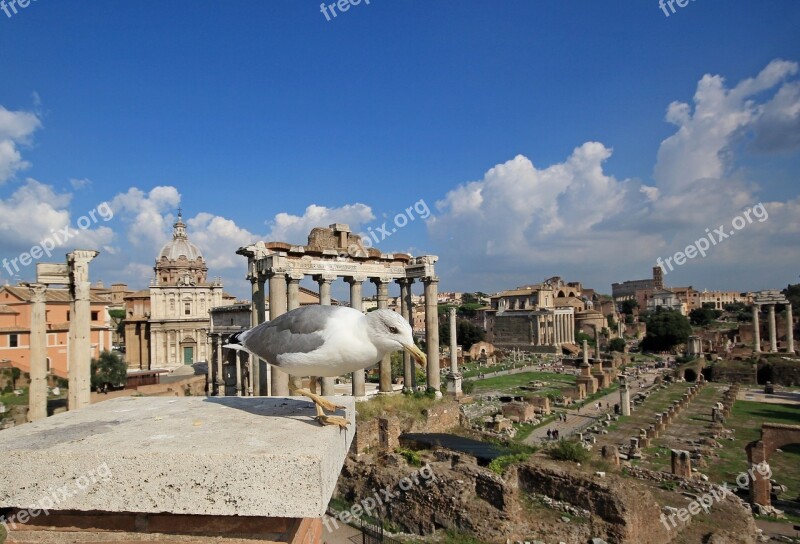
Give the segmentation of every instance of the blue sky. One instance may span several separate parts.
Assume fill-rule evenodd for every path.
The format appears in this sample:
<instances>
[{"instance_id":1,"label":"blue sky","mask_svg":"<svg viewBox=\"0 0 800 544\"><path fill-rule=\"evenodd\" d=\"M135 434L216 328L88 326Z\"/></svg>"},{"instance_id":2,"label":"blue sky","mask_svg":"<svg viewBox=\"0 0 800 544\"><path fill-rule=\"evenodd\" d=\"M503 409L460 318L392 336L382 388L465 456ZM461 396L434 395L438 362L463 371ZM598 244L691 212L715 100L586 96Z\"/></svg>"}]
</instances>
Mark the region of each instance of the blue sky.
<instances>
[{"instance_id":1,"label":"blue sky","mask_svg":"<svg viewBox=\"0 0 800 544\"><path fill-rule=\"evenodd\" d=\"M83 245L102 248L92 278L146 286L157 250L168 236L177 206L182 206L193 238L205 252L213 275L224 277L229 292L246 295L243 260L233 254L237 246L261 238L302 243L309 227L340 220L363 230L424 199L433 215L413 222L379 245L382 250L439 254L442 289L494 291L559 275L608 293L611 282L648 276L658 257L667 257L761 201L770 219L749 224L703 257L691 260L667 274L668 285L744 290L783 286L798 279L800 136L800 4L794 1L697 0L665 17L656 0L615 2L575 1L439 2L372 0L327 21L318 2L194 1L97 2L37 0L10 17L0 13L0 257L11 259L107 200L115 218L94 224L57 250ZM13 277L0 268L0 280L32 279L32 265Z\"/></svg>"}]
</instances>

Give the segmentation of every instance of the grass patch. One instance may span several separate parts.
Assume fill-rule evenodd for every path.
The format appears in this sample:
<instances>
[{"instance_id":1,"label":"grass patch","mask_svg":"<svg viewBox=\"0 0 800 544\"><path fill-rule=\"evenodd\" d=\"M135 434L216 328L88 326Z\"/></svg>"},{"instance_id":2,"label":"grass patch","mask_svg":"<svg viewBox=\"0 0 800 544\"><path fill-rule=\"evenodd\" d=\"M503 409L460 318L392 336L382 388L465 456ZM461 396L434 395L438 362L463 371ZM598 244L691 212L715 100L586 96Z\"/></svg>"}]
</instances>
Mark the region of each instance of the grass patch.
<instances>
[{"instance_id":1,"label":"grass patch","mask_svg":"<svg viewBox=\"0 0 800 544\"><path fill-rule=\"evenodd\" d=\"M377 395L369 400L357 403L356 407L357 413L357 421L362 422L372 420L378 417L387 415L408 416L412 417L417 420L423 420L424 416L423 412L431 407L438 402L436 399L424 394L417 395L403 394L397 395Z\"/></svg>"},{"instance_id":2,"label":"grass patch","mask_svg":"<svg viewBox=\"0 0 800 544\"><path fill-rule=\"evenodd\" d=\"M590 452L583 447L580 443L574 440L561 439L551 445L547 450L548 455L555 460L568 461L579 463L583 463L589 458Z\"/></svg>"},{"instance_id":3,"label":"grass patch","mask_svg":"<svg viewBox=\"0 0 800 544\"><path fill-rule=\"evenodd\" d=\"M501 476L505 473L509 466L526 461L529 458L530 454L526 453L517 453L517 454L502 456L495 459L489 463L488 468L495 473Z\"/></svg>"},{"instance_id":4,"label":"grass patch","mask_svg":"<svg viewBox=\"0 0 800 544\"><path fill-rule=\"evenodd\" d=\"M18 396L12 393L3 395L0 395L0 401L7 406L22 405L29 405L29 393L27 388L23 388L23 395Z\"/></svg>"},{"instance_id":5,"label":"grass patch","mask_svg":"<svg viewBox=\"0 0 800 544\"><path fill-rule=\"evenodd\" d=\"M716 462L712 463L704 471L711 479L719 483L734 481L737 475L748 469L747 456L744 448L749 442L761 439L761 423L770 422L796 425L798 421L798 407L792 405L763 403L739 400L734 404L732 414L726 421L725 427L735 429L735 439L719 441L723 448L716 450L720 457ZM779 483L787 486L788 491L782 496L793 499L800 495L800 445L795 444L782 447L782 452L774 452L768 460L774 477Z\"/></svg>"},{"instance_id":6,"label":"grass patch","mask_svg":"<svg viewBox=\"0 0 800 544\"><path fill-rule=\"evenodd\" d=\"M404 448L396 448L395 452L403 457L409 465L416 467L421 467L423 463L419 452L412 450Z\"/></svg>"},{"instance_id":7,"label":"grass patch","mask_svg":"<svg viewBox=\"0 0 800 544\"><path fill-rule=\"evenodd\" d=\"M539 381L546 382L552 387L549 389L558 389L570 387L574 387L575 381L575 376L564 374L545 372L525 372L523 373L500 376L479 380L475 380L475 392L498 391L506 391L518 389L522 386L526 386L531 381Z\"/></svg>"}]
</instances>

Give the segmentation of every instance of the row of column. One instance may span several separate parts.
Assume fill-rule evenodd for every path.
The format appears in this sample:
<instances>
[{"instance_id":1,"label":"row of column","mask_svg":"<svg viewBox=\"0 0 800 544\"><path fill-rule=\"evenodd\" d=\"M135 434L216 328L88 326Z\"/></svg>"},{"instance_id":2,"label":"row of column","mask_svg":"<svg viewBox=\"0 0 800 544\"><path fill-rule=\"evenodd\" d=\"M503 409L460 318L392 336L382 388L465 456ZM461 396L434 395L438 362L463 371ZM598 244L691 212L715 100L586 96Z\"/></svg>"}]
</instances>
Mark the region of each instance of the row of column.
<instances>
[{"instance_id":1,"label":"row of column","mask_svg":"<svg viewBox=\"0 0 800 544\"><path fill-rule=\"evenodd\" d=\"M575 336L574 333L574 321L570 314L555 314L554 318L555 326L555 344L574 343Z\"/></svg>"},{"instance_id":2,"label":"row of column","mask_svg":"<svg viewBox=\"0 0 800 544\"><path fill-rule=\"evenodd\" d=\"M265 274L251 274L253 301L253 324L262 323L265 319L265 286L268 285L270 318L274 319L287 312L300 307L300 283L306 275L271 269ZM438 277L423 278L425 293L426 338L428 363L427 374L428 386L438 391L440 386L438 320ZM267 380L266 364L261 361L253 365L254 395L285 396L289 395L289 376L278 368L271 366ZM363 284L367 279L376 285L378 309L388 308L388 288L391 280L386 278L359 276L347 276L343 278L350 286L350 306L363 312ZM401 289L401 314L413 326L413 309L411 286L414 280L409 278L396 279ZM339 276L323 274L312 276L319 286L320 304L331 305L331 284ZM387 355L379 364L380 372L379 391L391 393L391 356ZM405 389L414 388L416 384L413 359L404 352L404 377ZM365 370L358 370L352 374L352 394L357 397L365 397ZM322 395L333 395L335 378L325 376L322 380Z\"/></svg>"},{"instance_id":3,"label":"row of column","mask_svg":"<svg viewBox=\"0 0 800 544\"><path fill-rule=\"evenodd\" d=\"M75 410L89 405L91 397L91 312L89 270L89 263L100 253L93 250L77 250L67 254L67 267L51 275L48 281L40 278L37 268L37 283L28 284L31 296L30 367L29 407L28 420L35 421L47 417L47 344L46 299L47 284L52 283L68 284L70 293L70 315L67 352L68 356L68 410Z\"/></svg>"},{"instance_id":4,"label":"row of column","mask_svg":"<svg viewBox=\"0 0 800 544\"><path fill-rule=\"evenodd\" d=\"M776 325L775 304L766 304L768 315L768 325L770 348L770 352L774 353L778 351ZM755 353L761 353L760 319L759 314L761 305L757 303L753 305L754 349ZM793 321L792 307L790 303L785 304L787 315L786 323L787 327L787 351L794 354Z\"/></svg>"},{"instance_id":5,"label":"row of column","mask_svg":"<svg viewBox=\"0 0 800 544\"><path fill-rule=\"evenodd\" d=\"M574 343L575 339L574 328L574 320L572 315L568 314L557 314L546 314L537 317L534 323L535 329L535 333L536 345L546 345L544 346L559 345L565 343Z\"/></svg>"}]
</instances>

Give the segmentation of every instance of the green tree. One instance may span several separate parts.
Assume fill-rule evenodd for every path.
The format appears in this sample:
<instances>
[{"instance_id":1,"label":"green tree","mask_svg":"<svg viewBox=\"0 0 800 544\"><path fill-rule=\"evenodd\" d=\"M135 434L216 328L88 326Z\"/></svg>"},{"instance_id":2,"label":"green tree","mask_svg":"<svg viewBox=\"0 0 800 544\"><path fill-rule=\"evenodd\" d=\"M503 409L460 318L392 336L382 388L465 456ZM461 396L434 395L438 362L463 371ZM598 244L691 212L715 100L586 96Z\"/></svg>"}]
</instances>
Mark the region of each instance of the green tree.
<instances>
[{"instance_id":1,"label":"green tree","mask_svg":"<svg viewBox=\"0 0 800 544\"><path fill-rule=\"evenodd\" d=\"M575 337L576 343L581 347L585 339L589 345L594 347L595 343L595 339L593 335L590 335L582 331L576 331Z\"/></svg>"},{"instance_id":2,"label":"green tree","mask_svg":"<svg viewBox=\"0 0 800 544\"><path fill-rule=\"evenodd\" d=\"M476 316L479 308L483 307L483 305L479 303L475 302L465 303L460 306L457 311L458 315L468 318L472 318Z\"/></svg>"},{"instance_id":3,"label":"green tree","mask_svg":"<svg viewBox=\"0 0 800 544\"><path fill-rule=\"evenodd\" d=\"M701 308L697 308L691 311L689 315L689 318L692 324L698 326L706 326L712 323L716 319L722 315L722 311L707 307L705 305Z\"/></svg>"},{"instance_id":4,"label":"green tree","mask_svg":"<svg viewBox=\"0 0 800 544\"><path fill-rule=\"evenodd\" d=\"M634 299L629 299L623 301L620 306L622 313L630 315L634 314L634 309L638 308L639 306L638 302Z\"/></svg>"},{"instance_id":5,"label":"green tree","mask_svg":"<svg viewBox=\"0 0 800 544\"><path fill-rule=\"evenodd\" d=\"M127 378L127 366L119 354L115 352L102 351L98 359L91 359L91 385L93 389L99 389L105 386L116 387L124 386Z\"/></svg>"},{"instance_id":6,"label":"green tree","mask_svg":"<svg viewBox=\"0 0 800 544\"><path fill-rule=\"evenodd\" d=\"M485 339L485 331L480 327L465 319L457 319L456 330L457 343L462 346L465 351L469 349L472 345ZM439 325L440 340L443 345L449 345L450 332L449 319L441 319Z\"/></svg>"},{"instance_id":7,"label":"green tree","mask_svg":"<svg viewBox=\"0 0 800 544\"><path fill-rule=\"evenodd\" d=\"M688 319L679 312L674 310L666 310L659 308L657 311L649 315L646 322L647 326L647 333L641 345L643 350L652 352L667 351L679 344L686 343L690 334L692 333L692 328Z\"/></svg>"},{"instance_id":8,"label":"green tree","mask_svg":"<svg viewBox=\"0 0 800 544\"><path fill-rule=\"evenodd\" d=\"M788 299L792 305L794 314L796 315L800 314L800 284L789 284L782 292Z\"/></svg>"},{"instance_id":9,"label":"green tree","mask_svg":"<svg viewBox=\"0 0 800 544\"><path fill-rule=\"evenodd\" d=\"M626 343L624 339L620 338L614 338L609 343L609 350L617 352L625 352Z\"/></svg>"}]
</instances>

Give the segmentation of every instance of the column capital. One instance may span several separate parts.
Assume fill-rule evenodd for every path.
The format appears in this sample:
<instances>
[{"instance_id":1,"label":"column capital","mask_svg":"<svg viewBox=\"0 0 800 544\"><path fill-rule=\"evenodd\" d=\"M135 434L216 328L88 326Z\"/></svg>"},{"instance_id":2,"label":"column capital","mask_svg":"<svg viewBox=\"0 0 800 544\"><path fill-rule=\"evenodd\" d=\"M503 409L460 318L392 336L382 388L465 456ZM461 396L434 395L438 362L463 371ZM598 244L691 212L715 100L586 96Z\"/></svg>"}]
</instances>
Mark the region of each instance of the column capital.
<instances>
[{"instance_id":1,"label":"column capital","mask_svg":"<svg viewBox=\"0 0 800 544\"><path fill-rule=\"evenodd\" d=\"M325 274L312 275L312 279L318 283L331 283L339 277L337 275Z\"/></svg>"},{"instance_id":2,"label":"column capital","mask_svg":"<svg viewBox=\"0 0 800 544\"><path fill-rule=\"evenodd\" d=\"M359 284L364 282L368 279L366 275L359 275L357 276L345 276L344 278L345 282L349 283L350 284L359 283Z\"/></svg>"},{"instance_id":3,"label":"column capital","mask_svg":"<svg viewBox=\"0 0 800 544\"><path fill-rule=\"evenodd\" d=\"M434 284L439 282L440 278L437 276L429 276L423 278L423 283L428 284Z\"/></svg>"},{"instance_id":4,"label":"column capital","mask_svg":"<svg viewBox=\"0 0 800 544\"><path fill-rule=\"evenodd\" d=\"M287 273L286 278L287 276L287 281L292 282L298 282L305 278L305 274L301 273Z\"/></svg>"},{"instance_id":5,"label":"column capital","mask_svg":"<svg viewBox=\"0 0 800 544\"><path fill-rule=\"evenodd\" d=\"M391 279L390 277L370 277L369 280L377 286L386 285L390 284L392 280Z\"/></svg>"},{"instance_id":6,"label":"column capital","mask_svg":"<svg viewBox=\"0 0 800 544\"><path fill-rule=\"evenodd\" d=\"M31 301L35 303L41 303L46 302L46 293L47 287L45 284L37 283L25 283L24 285L30 289L31 295Z\"/></svg>"},{"instance_id":7,"label":"column capital","mask_svg":"<svg viewBox=\"0 0 800 544\"><path fill-rule=\"evenodd\" d=\"M96 250L83 250L77 249L67 254L67 258L69 263L79 262L80 263L88 263L100 254L100 252Z\"/></svg>"},{"instance_id":8,"label":"column capital","mask_svg":"<svg viewBox=\"0 0 800 544\"><path fill-rule=\"evenodd\" d=\"M413 284L415 280L412 278L399 278L395 280L395 284L396 283L402 287L409 286Z\"/></svg>"}]
</instances>

